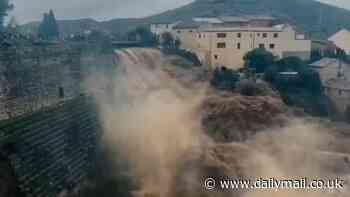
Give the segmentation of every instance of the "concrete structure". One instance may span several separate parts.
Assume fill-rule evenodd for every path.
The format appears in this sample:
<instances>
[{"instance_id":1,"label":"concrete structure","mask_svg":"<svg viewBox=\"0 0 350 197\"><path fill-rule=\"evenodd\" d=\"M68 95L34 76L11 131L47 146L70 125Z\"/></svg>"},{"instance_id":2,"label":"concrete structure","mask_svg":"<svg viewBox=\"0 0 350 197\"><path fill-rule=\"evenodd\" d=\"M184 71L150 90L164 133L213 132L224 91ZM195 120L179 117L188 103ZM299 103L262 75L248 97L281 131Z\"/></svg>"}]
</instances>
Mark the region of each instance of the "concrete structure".
<instances>
[{"instance_id":1,"label":"concrete structure","mask_svg":"<svg viewBox=\"0 0 350 197\"><path fill-rule=\"evenodd\" d=\"M342 49L347 53L345 54L350 55L350 31L346 30L347 29L342 29L329 38L329 41L333 42L337 47Z\"/></svg>"},{"instance_id":2,"label":"concrete structure","mask_svg":"<svg viewBox=\"0 0 350 197\"><path fill-rule=\"evenodd\" d=\"M325 90L325 93L331 102L333 109L333 113L331 114L335 114L338 116L343 116L346 110L350 105L350 64L337 59L329 58L324 58L320 60L311 64L310 63L310 67L319 72L322 83Z\"/></svg>"},{"instance_id":3,"label":"concrete structure","mask_svg":"<svg viewBox=\"0 0 350 197\"><path fill-rule=\"evenodd\" d=\"M344 115L346 111L350 106L350 80L349 80L345 78L335 78L329 80L324 84L325 92L328 97L332 103L334 108L335 112L341 116L345 116Z\"/></svg>"},{"instance_id":4,"label":"concrete structure","mask_svg":"<svg viewBox=\"0 0 350 197\"><path fill-rule=\"evenodd\" d=\"M23 116L7 121L0 121L0 158L0 163L7 159L11 166L11 170L15 176L14 187L19 189L21 194L17 196L35 196L56 197L65 191L71 191L80 188L88 179L89 174L95 169L95 165L97 161L96 155L101 134L101 127L97 113L97 108L92 98L81 96L50 107L45 108L29 115ZM3 176L3 165L0 168L0 179L4 184L1 185L0 196L5 197L12 197L12 195L8 195L4 189L9 182L8 178Z\"/></svg>"},{"instance_id":5,"label":"concrete structure","mask_svg":"<svg viewBox=\"0 0 350 197\"><path fill-rule=\"evenodd\" d=\"M333 58L324 58L311 64L310 65L311 68L317 71L320 75L322 82L325 83L329 80L332 79L340 77L350 77L350 64L340 60Z\"/></svg>"},{"instance_id":6,"label":"concrete structure","mask_svg":"<svg viewBox=\"0 0 350 197\"><path fill-rule=\"evenodd\" d=\"M291 56L298 56L305 60L310 59L311 49L311 41L306 39L304 35L296 33L292 26L283 24L279 26L277 20L271 17L263 16L230 17L206 18L194 18L189 21L183 21L174 26L172 32L175 38L181 40L181 48L188 50L195 53L203 63L215 67L219 67L223 66L234 69L239 69L244 66L244 62L243 58L246 53L257 48L264 48L281 58Z\"/></svg>"},{"instance_id":7,"label":"concrete structure","mask_svg":"<svg viewBox=\"0 0 350 197\"><path fill-rule=\"evenodd\" d=\"M68 99L77 96L81 93L81 87L83 74L81 61L83 57L81 51L68 45L52 43L31 43L20 47L0 48L0 81L2 88L0 95L0 120L5 119L23 114L30 113L45 106L51 105L62 101L62 99ZM10 75L7 73L17 73Z\"/></svg>"}]
</instances>

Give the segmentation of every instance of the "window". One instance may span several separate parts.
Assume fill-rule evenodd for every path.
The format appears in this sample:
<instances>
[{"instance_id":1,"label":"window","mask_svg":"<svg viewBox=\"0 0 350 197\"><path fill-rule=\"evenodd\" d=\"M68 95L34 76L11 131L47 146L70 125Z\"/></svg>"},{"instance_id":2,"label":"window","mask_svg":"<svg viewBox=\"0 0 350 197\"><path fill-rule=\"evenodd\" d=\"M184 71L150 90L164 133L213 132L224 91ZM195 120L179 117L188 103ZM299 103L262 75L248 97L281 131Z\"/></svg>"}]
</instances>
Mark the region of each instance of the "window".
<instances>
[{"instance_id":1,"label":"window","mask_svg":"<svg viewBox=\"0 0 350 197\"><path fill-rule=\"evenodd\" d=\"M259 33L257 33L257 35L259 38L261 34Z\"/></svg>"},{"instance_id":2,"label":"window","mask_svg":"<svg viewBox=\"0 0 350 197\"><path fill-rule=\"evenodd\" d=\"M192 31L194 30L189 30L190 33L194 32Z\"/></svg>"},{"instance_id":3,"label":"window","mask_svg":"<svg viewBox=\"0 0 350 197\"><path fill-rule=\"evenodd\" d=\"M179 30L176 32L179 34L182 32Z\"/></svg>"},{"instance_id":4,"label":"window","mask_svg":"<svg viewBox=\"0 0 350 197\"><path fill-rule=\"evenodd\" d=\"M338 90L339 97L340 96L342 96L342 90Z\"/></svg>"},{"instance_id":5,"label":"window","mask_svg":"<svg viewBox=\"0 0 350 197\"><path fill-rule=\"evenodd\" d=\"M267 33L263 33L263 38L267 38Z\"/></svg>"},{"instance_id":6,"label":"window","mask_svg":"<svg viewBox=\"0 0 350 197\"><path fill-rule=\"evenodd\" d=\"M219 56L215 54L214 57L215 60L217 60Z\"/></svg>"},{"instance_id":7,"label":"window","mask_svg":"<svg viewBox=\"0 0 350 197\"><path fill-rule=\"evenodd\" d=\"M226 33L217 33L217 37L220 38L226 38Z\"/></svg>"},{"instance_id":8,"label":"window","mask_svg":"<svg viewBox=\"0 0 350 197\"><path fill-rule=\"evenodd\" d=\"M221 43L217 43L217 48L226 48L226 43L224 42L219 42Z\"/></svg>"},{"instance_id":9,"label":"window","mask_svg":"<svg viewBox=\"0 0 350 197\"><path fill-rule=\"evenodd\" d=\"M241 43L237 43L237 49L241 49Z\"/></svg>"},{"instance_id":10,"label":"window","mask_svg":"<svg viewBox=\"0 0 350 197\"><path fill-rule=\"evenodd\" d=\"M241 33L237 33L237 37L240 38L242 37L242 34Z\"/></svg>"},{"instance_id":11,"label":"window","mask_svg":"<svg viewBox=\"0 0 350 197\"><path fill-rule=\"evenodd\" d=\"M167 23L166 26L167 30L169 27L169 25Z\"/></svg>"},{"instance_id":12,"label":"window","mask_svg":"<svg viewBox=\"0 0 350 197\"><path fill-rule=\"evenodd\" d=\"M259 48L263 49L264 47L265 49L265 45L263 44L259 44Z\"/></svg>"},{"instance_id":13,"label":"window","mask_svg":"<svg viewBox=\"0 0 350 197\"><path fill-rule=\"evenodd\" d=\"M273 37L274 35L274 38L278 38L279 36L279 34L278 33L274 33Z\"/></svg>"},{"instance_id":14,"label":"window","mask_svg":"<svg viewBox=\"0 0 350 197\"><path fill-rule=\"evenodd\" d=\"M270 44L270 49L274 49L275 48L275 44Z\"/></svg>"},{"instance_id":15,"label":"window","mask_svg":"<svg viewBox=\"0 0 350 197\"><path fill-rule=\"evenodd\" d=\"M203 36L200 34L197 36L200 38Z\"/></svg>"}]
</instances>

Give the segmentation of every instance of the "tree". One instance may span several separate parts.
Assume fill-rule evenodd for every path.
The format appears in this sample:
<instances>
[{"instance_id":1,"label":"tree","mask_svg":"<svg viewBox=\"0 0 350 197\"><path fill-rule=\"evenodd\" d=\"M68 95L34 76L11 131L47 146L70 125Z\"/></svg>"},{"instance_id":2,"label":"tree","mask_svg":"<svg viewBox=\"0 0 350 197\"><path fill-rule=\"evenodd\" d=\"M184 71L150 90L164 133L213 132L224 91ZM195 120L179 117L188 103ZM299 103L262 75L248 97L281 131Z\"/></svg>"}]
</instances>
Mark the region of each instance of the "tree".
<instances>
[{"instance_id":1,"label":"tree","mask_svg":"<svg viewBox=\"0 0 350 197\"><path fill-rule=\"evenodd\" d=\"M348 57L346 53L343 49L339 48L336 48L336 57L340 60L347 62L349 62L349 61Z\"/></svg>"},{"instance_id":2,"label":"tree","mask_svg":"<svg viewBox=\"0 0 350 197\"><path fill-rule=\"evenodd\" d=\"M52 10L50 10L49 13L44 13L44 17L42 22L39 27L39 36L41 39L48 40L54 40L59 38L59 31L57 22L55 18L55 16Z\"/></svg>"},{"instance_id":3,"label":"tree","mask_svg":"<svg viewBox=\"0 0 350 197\"><path fill-rule=\"evenodd\" d=\"M272 66L265 70L265 80L271 83L279 92L281 96L286 104L301 107L307 112L316 115L321 115L319 116L327 115L327 105L326 98L323 93L322 85L319 73L311 69L304 61L297 57L288 57L282 59L278 61ZM290 77L285 76L280 74L280 72L291 72L289 71L298 73L297 75Z\"/></svg>"},{"instance_id":4,"label":"tree","mask_svg":"<svg viewBox=\"0 0 350 197\"><path fill-rule=\"evenodd\" d=\"M274 63L275 58L273 54L264 49L260 48L256 49L255 49L247 53L244 57L245 64L246 68L253 70L257 73L264 73L265 71L268 67L273 65Z\"/></svg>"},{"instance_id":5,"label":"tree","mask_svg":"<svg viewBox=\"0 0 350 197\"><path fill-rule=\"evenodd\" d=\"M175 40L171 33L167 32L164 32L161 36L161 44L164 48L169 49L174 49L175 47Z\"/></svg>"},{"instance_id":6,"label":"tree","mask_svg":"<svg viewBox=\"0 0 350 197\"><path fill-rule=\"evenodd\" d=\"M266 81L272 84L275 84L276 82L277 77L275 76L278 76L279 71L277 66L275 65L273 65L269 67L265 70L264 77L265 81Z\"/></svg>"},{"instance_id":7,"label":"tree","mask_svg":"<svg viewBox=\"0 0 350 197\"><path fill-rule=\"evenodd\" d=\"M234 71L235 70L224 68L226 67L221 67L223 68L215 68L214 72L213 73L213 77L210 82L212 86L218 89L223 90L227 90L232 91L235 89L236 85L236 84L239 80L239 74Z\"/></svg>"},{"instance_id":8,"label":"tree","mask_svg":"<svg viewBox=\"0 0 350 197\"><path fill-rule=\"evenodd\" d=\"M157 42L156 36L150 31L150 29L144 26L138 26L137 28L127 33L128 40L131 41L138 41L143 43L144 45L149 46L155 45Z\"/></svg>"},{"instance_id":9,"label":"tree","mask_svg":"<svg viewBox=\"0 0 350 197\"><path fill-rule=\"evenodd\" d=\"M277 88L286 90L296 88L304 89L312 92L317 94L321 94L322 86L319 74L315 71L310 68L304 61L297 57L287 57L277 61L274 65L265 70L265 80L269 82L274 84ZM291 81L286 81L280 78L279 73L282 72L298 72L298 77Z\"/></svg>"},{"instance_id":10,"label":"tree","mask_svg":"<svg viewBox=\"0 0 350 197\"><path fill-rule=\"evenodd\" d=\"M350 105L346 107L345 113L345 117L347 122L350 123Z\"/></svg>"},{"instance_id":11,"label":"tree","mask_svg":"<svg viewBox=\"0 0 350 197\"><path fill-rule=\"evenodd\" d=\"M38 36L43 39L47 39L48 37L48 23L49 25L48 18L48 14L46 13L44 13L43 20L40 25L39 28Z\"/></svg>"},{"instance_id":12,"label":"tree","mask_svg":"<svg viewBox=\"0 0 350 197\"><path fill-rule=\"evenodd\" d=\"M176 49L180 49L181 44L181 40L177 39L176 39L174 44Z\"/></svg>"},{"instance_id":13,"label":"tree","mask_svg":"<svg viewBox=\"0 0 350 197\"><path fill-rule=\"evenodd\" d=\"M312 50L311 53L311 57L310 61L313 62L318 61L322 59L322 54L320 50Z\"/></svg>"},{"instance_id":14,"label":"tree","mask_svg":"<svg viewBox=\"0 0 350 197\"><path fill-rule=\"evenodd\" d=\"M322 84L319 73L311 69L304 69L300 71L300 83L298 84L300 88L301 87L307 89L307 90L315 95L321 95L323 90L322 85Z\"/></svg>"},{"instance_id":15,"label":"tree","mask_svg":"<svg viewBox=\"0 0 350 197\"><path fill-rule=\"evenodd\" d=\"M52 9L51 11L50 9L48 19L49 19L50 29L51 32L50 33L53 38L59 38L59 30L57 22L55 16Z\"/></svg>"},{"instance_id":16,"label":"tree","mask_svg":"<svg viewBox=\"0 0 350 197\"><path fill-rule=\"evenodd\" d=\"M151 32L149 28L141 26L137 27L135 31L137 35L139 35L140 38L143 43L147 45L152 45L156 43L156 36Z\"/></svg>"},{"instance_id":17,"label":"tree","mask_svg":"<svg viewBox=\"0 0 350 197\"><path fill-rule=\"evenodd\" d=\"M10 3L9 0L0 0L0 25L2 30L4 23L4 18L8 15L8 11L12 10L14 8L13 4Z\"/></svg>"},{"instance_id":18,"label":"tree","mask_svg":"<svg viewBox=\"0 0 350 197\"><path fill-rule=\"evenodd\" d=\"M300 72L303 70L308 68L308 66L304 61L297 57L287 57L277 61L276 64L279 71L280 72L285 72L289 71Z\"/></svg>"},{"instance_id":19,"label":"tree","mask_svg":"<svg viewBox=\"0 0 350 197\"><path fill-rule=\"evenodd\" d=\"M343 61L348 62L349 62L349 59L346 53L343 49L336 47L328 47L328 48L323 51L323 52L320 50L312 50L311 53L311 62L314 62L319 60L323 58L324 57L333 58L337 58Z\"/></svg>"},{"instance_id":20,"label":"tree","mask_svg":"<svg viewBox=\"0 0 350 197\"><path fill-rule=\"evenodd\" d=\"M16 30L19 26L17 21L15 17L11 17L11 18L8 24L7 25L7 29L14 30Z\"/></svg>"}]
</instances>

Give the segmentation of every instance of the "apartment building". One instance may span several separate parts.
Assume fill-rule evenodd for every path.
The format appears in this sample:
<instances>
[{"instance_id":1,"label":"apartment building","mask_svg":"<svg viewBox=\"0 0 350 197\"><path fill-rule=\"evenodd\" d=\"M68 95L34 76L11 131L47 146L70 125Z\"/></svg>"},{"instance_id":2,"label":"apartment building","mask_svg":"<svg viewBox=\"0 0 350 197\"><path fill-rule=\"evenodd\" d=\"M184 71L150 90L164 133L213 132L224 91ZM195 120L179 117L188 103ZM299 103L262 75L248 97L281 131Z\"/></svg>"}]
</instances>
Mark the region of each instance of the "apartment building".
<instances>
[{"instance_id":1,"label":"apartment building","mask_svg":"<svg viewBox=\"0 0 350 197\"><path fill-rule=\"evenodd\" d=\"M174 38L181 41L181 48L195 53L203 63L215 67L220 67L224 66L228 68L239 69L244 66L244 62L243 58L246 53L257 48L264 48L280 58L292 56L297 56L304 60L310 59L311 51L311 41L306 39L305 35L297 33L295 29L291 25L285 24L280 24L278 20L269 16L246 16L240 17L226 16L224 17L198 17L190 20L171 23L165 23L151 24L151 31L158 36L165 32L169 32L173 34Z\"/></svg>"},{"instance_id":2,"label":"apartment building","mask_svg":"<svg viewBox=\"0 0 350 197\"><path fill-rule=\"evenodd\" d=\"M304 34L298 34L292 26L287 24L280 24L278 20L272 17L266 16L249 16L239 17L228 16L224 17L200 17L185 21L174 23L168 25L171 29L165 27L167 26L158 26L153 25L152 32L162 32L167 31L172 33L175 38L181 40L181 48L188 50L197 54L200 60L205 64L215 67L220 67L224 66L228 68L239 69L244 66L244 62L243 58L246 53L257 48L264 48L280 58L291 56L296 56L306 60L310 59L311 51L311 41L305 38Z\"/></svg>"}]
</instances>

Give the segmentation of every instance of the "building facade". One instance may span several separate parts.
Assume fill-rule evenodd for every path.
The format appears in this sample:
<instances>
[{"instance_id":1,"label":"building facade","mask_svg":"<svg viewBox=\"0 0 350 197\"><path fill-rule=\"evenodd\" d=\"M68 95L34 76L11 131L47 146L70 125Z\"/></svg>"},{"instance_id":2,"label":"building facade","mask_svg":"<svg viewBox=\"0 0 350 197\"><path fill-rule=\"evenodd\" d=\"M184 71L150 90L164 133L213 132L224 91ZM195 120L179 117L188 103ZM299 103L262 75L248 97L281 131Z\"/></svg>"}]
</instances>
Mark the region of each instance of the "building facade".
<instances>
[{"instance_id":1,"label":"building facade","mask_svg":"<svg viewBox=\"0 0 350 197\"><path fill-rule=\"evenodd\" d=\"M257 48L264 48L280 58L291 56L297 56L305 60L309 60L311 53L311 41L306 39L303 34L298 34L292 26L284 24L276 25L278 22L275 18L264 16L247 16L243 17L228 17L206 18L194 18L188 21L182 21L172 26L172 30L165 28L171 26L157 26L153 25L153 32L157 33L167 31L171 32L175 38L181 41L181 48L195 53L203 63L212 67L220 67L224 66L228 68L239 69L244 66L244 62L243 58L246 53Z\"/></svg>"},{"instance_id":2,"label":"building facade","mask_svg":"<svg viewBox=\"0 0 350 197\"><path fill-rule=\"evenodd\" d=\"M348 79L344 78L335 78L329 80L324 84L325 92L325 93L331 101L333 109L335 113L336 114L341 117L344 117L346 112L350 107L350 82Z\"/></svg>"},{"instance_id":3,"label":"building facade","mask_svg":"<svg viewBox=\"0 0 350 197\"><path fill-rule=\"evenodd\" d=\"M328 81L336 78L343 77L350 78L350 64L344 61L338 60L340 59L330 58L322 58L321 60L311 63L310 66L311 68L319 73L322 83L324 84Z\"/></svg>"},{"instance_id":4,"label":"building facade","mask_svg":"<svg viewBox=\"0 0 350 197\"><path fill-rule=\"evenodd\" d=\"M336 33L328 39L328 40L332 42L339 48L344 50L348 56L349 54L350 56L350 31L346 30L347 29L343 29Z\"/></svg>"},{"instance_id":5,"label":"building facade","mask_svg":"<svg viewBox=\"0 0 350 197\"><path fill-rule=\"evenodd\" d=\"M195 18L191 25L185 23L176 25L173 32L176 38L180 39L183 48L196 53L203 62L213 67L220 67L224 66L228 68L239 69L244 66L244 62L243 58L245 54L254 49L259 48L264 48L272 53L279 58L291 56L297 56L304 60L309 60L311 53L311 41L306 39L303 34L297 34L293 27L289 25L275 25L276 19L269 17L253 17L228 17L204 19Z\"/></svg>"},{"instance_id":6,"label":"building facade","mask_svg":"<svg viewBox=\"0 0 350 197\"><path fill-rule=\"evenodd\" d=\"M344 117L347 108L350 108L350 64L341 60L333 58L324 58L309 65L311 68L319 73L324 89L325 94L329 99L332 108L330 108L332 116L340 117Z\"/></svg>"}]
</instances>

